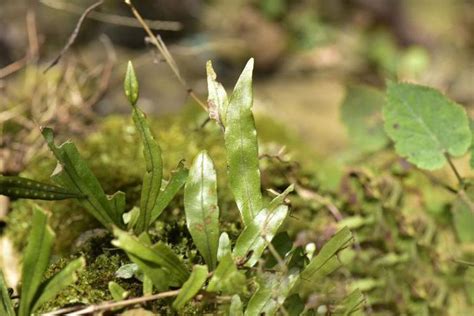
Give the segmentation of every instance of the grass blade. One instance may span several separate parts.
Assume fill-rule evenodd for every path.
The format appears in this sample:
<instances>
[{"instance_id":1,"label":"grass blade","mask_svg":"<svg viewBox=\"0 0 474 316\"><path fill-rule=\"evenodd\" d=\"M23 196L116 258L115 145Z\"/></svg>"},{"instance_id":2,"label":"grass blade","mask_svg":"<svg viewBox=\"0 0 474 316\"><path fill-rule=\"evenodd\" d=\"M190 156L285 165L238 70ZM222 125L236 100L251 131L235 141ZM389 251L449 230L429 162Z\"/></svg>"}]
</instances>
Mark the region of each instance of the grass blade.
<instances>
[{"instance_id":1,"label":"grass blade","mask_svg":"<svg viewBox=\"0 0 474 316\"><path fill-rule=\"evenodd\" d=\"M187 302L191 300L201 289L206 281L208 275L208 271L207 266L203 265L195 265L189 279L185 282L180 290L178 295L172 305L175 310L181 310Z\"/></svg>"},{"instance_id":2,"label":"grass blade","mask_svg":"<svg viewBox=\"0 0 474 316\"><path fill-rule=\"evenodd\" d=\"M24 255L22 273L22 281L20 305L18 316L29 316L34 302L34 298L41 283L45 271L49 263L49 260L54 238L54 233L47 224L48 217L44 211L37 206L35 206L32 222L32 229L28 239L28 243Z\"/></svg>"},{"instance_id":3,"label":"grass blade","mask_svg":"<svg viewBox=\"0 0 474 316\"><path fill-rule=\"evenodd\" d=\"M205 260L210 270L214 270L217 264L217 255L219 236L219 210L217 202L217 185L216 172L212 161L205 151L198 154L193 163L185 186L184 199L187 226L190 233L197 248Z\"/></svg>"},{"instance_id":4,"label":"grass blade","mask_svg":"<svg viewBox=\"0 0 474 316\"><path fill-rule=\"evenodd\" d=\"M59 146L55 146L53 131L48 128L43 128L42 133L51 151L52 151L59 163L57 171L52 175L53 181L70 190L86 196L86 198L78 200L94 217L106 227L111 229L113 224L120 227L124 227L122 216L124 209L119 208L124 205L124 193L118 192L111 197L108 197L103 190L99 182L80 155L75 145L70 142L66 142Z\"/></svg>"},{"instance_id":5,"label":"grass blade","mask_svg":"<svg viewBox=\"0 0 474 316\"><path fill-rule=\"evenodd\" d=\"M226 118L225 139L225 145L227 153L227 160L230 186L245 225L249 225L252 221L254 217L262 208L262 199L258 153L258 146L257 135L252 110L253 99L252 86L252 81L253 59L250 59L243 71L235 87L230 100Z\"/></svg>"}]
</instances>

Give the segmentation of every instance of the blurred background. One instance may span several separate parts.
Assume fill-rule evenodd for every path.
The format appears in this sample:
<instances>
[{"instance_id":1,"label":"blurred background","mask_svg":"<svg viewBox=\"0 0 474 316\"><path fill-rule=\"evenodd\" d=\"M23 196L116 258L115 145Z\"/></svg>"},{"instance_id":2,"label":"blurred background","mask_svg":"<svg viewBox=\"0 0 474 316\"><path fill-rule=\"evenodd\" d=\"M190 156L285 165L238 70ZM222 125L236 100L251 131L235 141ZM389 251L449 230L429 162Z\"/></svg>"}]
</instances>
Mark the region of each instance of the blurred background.
<instances>
[{"instance_id":1,"label":"blurred background","mask_svg":"<svg viewBox=\"0 0 474 316\"><path fill-rule=\"evenodd\" d=\"M358 83L383 88L386 79L409 80L436 87L458 102L467 106L471 112L474 102L474 2L470 0L259 0L206 0L135 0L137 8L167 44L190 88L206 100L205 62L212 59L219 79L230 89L247 59L255 56L256 66L256 108L274 117L290 127L319 153L337 152L347 145L347 134L339 118L339 105L343 100L347 85ZM77 95L71 94L65 102L88 107L100 115L128 112L128 105L123 100L121 87L126 60L133 60L140 78L142 105L147 112L161 115L176 112L190 101L187 93L160 57L145 40L145 33L132 17L130 10L124 2L107 0L84 21L77 39L60 61L70 73L79 72ZM51 62L68 40L82 12L95 1L83 0L65 1L59 0L21 1L3 0L0 5L0 93L4 95L0 107L6 107L5 95L9 95L8 102L36 102L19 96L17 80L26 64L37 65L41 71ZM54 83L54 68L46 74L39 72L37 80ZM99 90L91 92L92 81Z\"/></svg>"}]
</instances>

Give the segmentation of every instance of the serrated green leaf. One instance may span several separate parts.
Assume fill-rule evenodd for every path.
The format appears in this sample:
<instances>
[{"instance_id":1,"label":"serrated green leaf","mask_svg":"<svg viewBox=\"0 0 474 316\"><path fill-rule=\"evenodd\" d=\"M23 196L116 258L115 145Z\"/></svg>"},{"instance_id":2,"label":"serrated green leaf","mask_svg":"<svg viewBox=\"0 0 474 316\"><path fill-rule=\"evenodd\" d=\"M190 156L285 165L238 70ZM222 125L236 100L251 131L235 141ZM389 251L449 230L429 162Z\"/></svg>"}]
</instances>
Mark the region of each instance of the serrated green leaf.
<instances>
[{"instance_id":1,"label":"serrated green leaf","mask_svg":"<svg viewBox=\"0 0 474 316\"><path fill-rule=\"evenodd\" d=\"M258 281L258 288L249 301L244 314L250 316L253 315L275 315L278 310L284 303L298 279L299 274L297 269L288 272L288 274L283 275L266 273L262 275Z\"/></svg>"},{"instance_id":2,"label":"serrated green leaf","mask_svg":"<svg viewBox=\"0 0 474 316\"><path fill-rule=\"evenodd\" d=\"M163 191L160 192L157 203L151 214L150 225L160 216L163 211L170 203L185 183L187 179L188 175L188 169L184 167L184 163L180 162L177 167L174 171L172 171L171 177Z\"/></svg>"},{"instance_id":3,"label":"serrated green leaf","mask_svg":"<svg viewBox=\"0 0 474 316\"><path fill-rule=\"evenodd\" d=\"M112 241L112 244L124 250L132 261L137 264L142 271L150 278L157 289L163 288L163 278L164 276L170 286L179 286L186 281L189 275L186 267L181 260L166 244L159 242L152 246L141 241L136 237L126 232L119 229L114 229L114 236L117 238Z\"/></svg>"},{"instance_id":4,"label":"serrated green leaf","mask_svg":"<svg viewBox=\"0 0 474 316\"><path fill-rule=\"evenodd\" d=\"M217 256L217 260L220 262L224 256L228 253L231 253L232 249L231 248L231 242L227 233L226 232L222 232L219 238Z\"/></svg>"},{"instance_id":5,"label":"serrated green leaf","mask_svg":"<svg viewBox=\"0 0 474 316\"><path fill-rule=\"evenodd\" d=\"M0 194L15 198L39 199L42 200L60 200L74 198L84 198L85 196L79 193L57 186L21 177L13 176L6 176L0 175Z\"/></svg>"},{"instance_id":6,"label":"serrated green leaf","mask_svg":"<svg viewBox=\"0 0 474 316\"><path fill-rule=\"evenodd\" d=\"M244 229L237 239L233 255L237 258L246 258L249 253L251 253L250 257L245 264L246 266L251 267L256 264L265 249L271 241L286 218L288 213L288 206L284 205L280 205L273 210L266 208L259 212L252 222Z\"/></svg>"},{"instance_id":7,"label":"serrated green leaf","mask_svg":"<svg viewBox=\"0 0 474 316\"><path fill-rule=\"evenodd\" d=\"M349 245L353 238L350 231L346 226L338 232L325 244L317 255L312 258L310 262L302 272L300 276L300 279L305 282L316 282L320 278L330 273L339 267L340 263L336 256L336 255L341 249L345 248Z\"/></svg>"},{"instance_id":8,"label":"serrated green leaf","mask_svg":"<svg viewBox=\"0 0 474 316\"><path fill-rule=\"evenodd\" d=\"M28 316L31 314L35 296L43 278L43 275L48 266L54 238L54 233L47 224L48 217L44 211L35 205L32 221L32 228L28 239L28 243L24 255L22 273L22 280L20 306L18 313L19 316Z\"/></svg>"},{"instance_id":9,"label":"serrated green leaf","mask_svg":"<svg viewBox=\"0 0 474 316\"><path fill-rule=\"evenodd\" d=\"M221 292L224 294L230 295L234 294L241 293L245 287L246 283L246 277L242 272L238 270L232 257L231 253L227 253L221 260L210 281L209 282L207 289L208 292Z\"/></svg>"},{"instance_id":10,"label":"serrated green leaf","mask_svg":"<svg viewBox=\"0 0 474 316\"><path fill-rule=\"evenodd\" d=\"M37 292L37 297L34 302L33 306L31 310L33 312L37 310L43 304L49 301L54 299L63 289L77 281L78 277L77 275L85 266L85 260L82 256L70 262L59 272L52 277L41 284Z\"/></svg>"},{"instance_id":11,"label":"serrated green leaf","mask_svg":"<svg viewBox=\"0 0 474 316\"><path fill-rule=\"evenodd\" d=\"M461 106L450 100L435 89L418 85L403 83L389 83L386 103L383 110L385 122L385 129L390 138L394 141L397 153L420 168L430 170L438 169L444 166L446 162L446 154L456 157L465 154L470 146L472 137L466 112Z\"/></svg>"},{"instance_id":12,"label":"serrated green leaf","mask_svg":"<svg viewBox=\"0 0 474 316\"><path fill-rule=\"evenodd\" d=\"M191 300L201 289L206 281L207 280L208 272L207 266L203 265L195 265L189 278L183 285L178 294L172 305L175 310L181 310L187 302Z\"/></svg>"},{"instance_id":13,"label":"serrated green leaf","mask_svg":"<svg viewBox=\"0 0 474 316\"><path fill-rule=\"evenodd\" d=\"M226 150L229 179L230 186L245 225L249 225L252 221L254 217L262 208L262 198L259 167L257 135L252 110L253 99L252 86L252 81L253 59L250 59L237 82L229 102L226 119L226 124L224 137Z\"/></svg>"},{"instance_id":14,"label":"serrated green leaf","mask_svg":"<svg viewBox=\"0 0 474 316\"><path fill-rule=\"evenodd\" d=\"M15 313L13 305L9 294L8 289L2 270L0 270L0 315L11 316L15 316Z\"/></svg>"},{"instance_id":15,"label":"serrated green leaf","mask_svg":"<svg viewBox=\"0 0 474 316\"><path fill-rule=\"evenodd\" d=\"M222 84L217 81L217 76L213 68L211 61L208 61L206 65L207 76L208 92L208 97L207 101L209 109L209 114L211 119L215 119L218 123L225 127L226 125L226 119L229 102L226 92Z\"/></svg>"},{"instance_id":16,"label":"serrated green leaf","mask_svg":"<svg viewBox=\"0 0 474 316\"><path fill-rule=\"evenodd\" d=\"M161 150L154 138L144 114L141 110L136 107L133 107L132 115L134 123L141 137L143 145L143 153L146 165L146 169L143 180L140 202L140 212L134 230L136 234L139 234L147 229L151 222L152 214L159 215L161 207L158 202L159 198L162 179L163 168L162 163Z\"/></svg>"},{"instance_id":17,"label":"serrated green leaf","mask_svg":"<svg viewBox=\"0 0 474 316\"><path fill-rule=\"evenodd\" d=\"M43 128L42 133L51 151L52 151L59 163L56 171L52 176L53 181L70 190L86 196L87 197L77 201L102 224L109 229L114 225L124 227L122 216L124 210L125 200L125 196L123 192L118 192L110 197L105 194L99 182L80 155L75 145L70 142L66 142L59 146L55 146L53 131L48 128Z\"/></svg>"},{"instance_id":18,"label":"serrated green leaf","mask_svg":"<svg viewBox=\"0 0 474 316\"><path fill-rule=\"evenodd\" d=\"M377 89L367 86L356 85L348 87L345 98L341 106L341 119L346 127L350 140L359 150L369 152L376 151L383 148L388 142L388 138L385 133L383 125L382 112L382 107L384 103L384 94Z\"/></svg>"},{"instance_id":19,"label":"serrated green leaf","mask_svg":"<svg viewBox=\"0 0 474 316\"><path fill-rule=\"evenodd\" d=\"M229 307L229 316L243 316L243 305L239 295L233 295L231 299L231 303Z\"/></svg>"},{"instance_id":20,"label":"serrated green leaf","mask_svg":"<svg viewBox=\"0 0 474 316\"><path fill-rule=\"evenodd\" d=\"M184 202L187 226L190 233L197 248L205 260L210 270L214 270L217 263L217 252L219 236L219 210L217 202L217 185L216 172L212 161L205 151L201 151L195 159L189 173L184 192Z\"/></svg>"},{"instance_id":21,"label":"serrated green leaf","mask_svg":"<svg viewBox=\"0 0 474 316\"><path fill-rule=\"evenodd\" d=\"M123 300L127 298L129 294L129 292L127 291L121 286L117 283L113 281L111 281L108 283L108 287L110 294L111 292L112 297L115 301L119 301Z\"/></svg>"},{"instance_id":22,"label":"serrated green leaf","mask_svg":"<svg viewBox=\"0 0 474 316\"><path fill-rule=\"evenodd\" d=\"M463 196L458 196L454 202L452 206L453 222L455 229L459 239L463 243L474 243L474 203L473 205L474 197L474 187L472 186L465 191Z\"/></svg>"},{"instance_id":23,"label":"serrated green leaf","mask_svg":"<svg viewBox=\"0 0 474 316\"><path fill-rule=\"evenodd\" d=\"M139 89L138 82L134 69L133 65L131 61L128 61L126 73L124 83L124 92L130 103L133 107L137 103L139 94Z\"/></svg>"}]
</instances>

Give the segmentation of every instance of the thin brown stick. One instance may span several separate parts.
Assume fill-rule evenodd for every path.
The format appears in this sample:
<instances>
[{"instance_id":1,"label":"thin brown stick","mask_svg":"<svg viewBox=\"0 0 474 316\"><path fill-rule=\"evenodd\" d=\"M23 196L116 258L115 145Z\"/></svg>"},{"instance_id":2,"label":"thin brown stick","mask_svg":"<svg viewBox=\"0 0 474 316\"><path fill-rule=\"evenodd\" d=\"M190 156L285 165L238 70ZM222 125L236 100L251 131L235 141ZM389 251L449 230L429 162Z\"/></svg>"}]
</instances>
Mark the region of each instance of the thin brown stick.
<instances>
[{"instance_id":1,"label":"thin brown stick","mask_svg":"<svg viewBox=\"0 0 474 316\"><path fill-rule=\"evenodd\" d=\"M0 69L0 79L2 79L16 72L21 69L27 64L28 60L28 56L26 56L21 59L14 62Z\"/></svg>"},{"instance_id":2,"label":"thin brown stick","mask_svg":"<svg viewBox=\"0 0 474 316\"><path fill-rule=\"evenodd\" d=\"M81 315L92 314L99 311L103 311L108 310L119 307L123 307L136 304L140 304L146 302L165 298L177 296L180 290L169 291L160 293L153 295L134 298L129 299L121 301L110 301L95 305L91 305L85 308L82 306L76 306L57 310L49 313L43 314L44 316L63 315Z\"/></svg>"},{"instance_id":3,"label":"thin brown stick","mask_svg":"<svg viewBox=\"0 0 474 316\"><path fill-rule=\"evenodd\" d=\"M156 36L151 30L143 18L135 7L130 0L123 0L131 9L132 13L142 26L149 38L148 39L158 50L165 60L180 83L186 90L190 97L197 103L206 111L208 111L207 104L200 99L188 85L180 73L176 63L173 58L160 36Z\"/></svg>"},{"instance_id":4,"label":"thin brown stick","mask_svg":"<svg viewBox=\"0 0 474 316\"><path fill-rule=\"evenodd\" d=\"M461 187L463 187L464 183L463 179L458 171L451 158L449 155L449 154L446 153L445 156L447 160L449 165L456 177Z\"/></svg>"},{"instance_id":5,"label":"thin brown stick","mask_svg":"<svg viewBox=\"0 0 474 316\"><path fill-rule=\"evenodd\" d=\"M50 69L57 64L62 57L73 44L75 41L79 33L81 27L85 19L89 13L90 13L101 5L103 4L103 0L101 0L97 2L88 7L83 13L79 19L65 46L63 48L58 55L49 65L44 71L45 74L49 69Z\"/></svg>"},{"instance_id":6,"label":"thin brown stick","mask_svg":"<svg viewBox=\"0 0 474 316\"><path fill-rule=\"evenodd\" d=\"M100 12L92 12L86 17L89 19L95 20L100 22L122 26L138 28L143 27L135 19L130 17ZM63 11L74 14L81 14L83 10L81 7L73 4L61 1L41 0L40 1L42 4L50 8ZM151 29L156 30L175 31L179 31L183 28L182 23L175 21L147 20L145 20L147 24Z\"/></svg>"}]
</instances>

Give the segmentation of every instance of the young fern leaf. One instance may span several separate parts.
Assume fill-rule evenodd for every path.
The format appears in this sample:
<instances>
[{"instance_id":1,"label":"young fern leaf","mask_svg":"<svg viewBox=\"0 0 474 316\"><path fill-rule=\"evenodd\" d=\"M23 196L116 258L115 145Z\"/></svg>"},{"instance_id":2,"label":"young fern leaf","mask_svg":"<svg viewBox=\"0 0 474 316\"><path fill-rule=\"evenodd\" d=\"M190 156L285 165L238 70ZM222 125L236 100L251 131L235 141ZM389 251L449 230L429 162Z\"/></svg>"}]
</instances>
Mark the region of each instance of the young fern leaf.
<instances>
[{"instance_id":1,"label":"young fern leaf","mask_svg":"<svg viewBox=\"0 0 474 316\"><path fill-rule=\"evenodd\" d=\"M245 288L246 282L246 278L243 272L238 270L232 256L229 251L221 260L218 266L209 282L207 289L208 292L220 292L227 295L237 294L242 292Z\"/></svg>"},{"instance_id":2,"label":"young fern leaf","mask_svg":"<svg viewBox=\"0 0 474 316\"><path fill-rule=\"evenodd\" d=\"M52 176L53 181L67 189L87 197L77 201L103 225L107 228L111 229L113 224L119 227L124 227L122 216L125 205L125 196L123 192L118 192L110 197L105 194L99 182L80 155L75 145L70 142L66 142L59 146L55 146L53 131L48 128L43 128L42 133L50 149L58 161L58 167Z\"/></svg>"},{"instance_id":3,"label":"young fern leaf","mask_svg":"<svg viewBox=\"0 0 474 316\"><path fill-rule=\"evenodd\" d=\"M42 283L43 275L48 266L51 251L55 235L47 224L48 217L44 211L35 205L32 223L32 229L28 239L28 244L25 250L22 273L22 282L20 304L18 316L29 316L45 302L54 298L61 290L77 280L76 273L85 266L85 262L83 258L79 258L70 262L65 268L51 278Z\"/></svg>"},{"instance_id":4,"label":"young fern leaf","mask_svg":"<svg viewBox=\"0 0 474 316\"><path fill-rule=\"evenodd\" d=\"M146 171L144 176L140 201L140 212L134 230L137 235L145 231L151 223L152 214L161 212L154 209L158 207L158 199L160 192L163 168L162 163L161 150L158 144L153 137L151 130L143 112L135 106L138 99L138 83L132 63L129 60L124 84L124 91L132 107L132 118L142 140L143 146L143 153L146 165Z\"/></svg>"},{"instance_id":5,"label":"young fern leaf","mask_svg":"<svg viewBox=\"0 0 474 316\"><path fill-rule=\"evenodd\" d=\"M217 264L217 255L219 236L219 210L217 202L217 185L216 172L211 158L207 155L206 151L202 151L197 156L194 161L189 173L184 192L184 202L187 226L190 233L197 248L203 257L210 270L214 270Z\"/></svg>"},{"instance_id":6,"label":"young fern leaf","mask_svg":"<svg viewBox=\"0 0 474 316\"><path fill-rule=\"evenodd\" d=\"M224 136L226 151L230 186L245 225L250 225L255 216L262 208L262 198L259 165L257 136L254 119L252 112L253 99L252 86L252 73L254 61L250 59L244 69L236 84L232 95L230 99L226 117L225 131Z\"/></svg>"},{"instance_id":7,"label":"young fern leaf","mask_svg":"<svg viewBox=\"0 0 474 316\"><path fill-rule=\"evenodd\" d=\"M142 241L128 233L119 229L114 229L114 236L117 238L112 241L113 245L125 251L132 261L137 264L140 269L152 280L157 289L163 288L163 277L170 286L180 286L185 282L189 275L189 273L182 261L166 244L159 242L152 246L147 242Z\"/></svg>"},{"instance_id":8,"label":"young fern leaf","mask_svg":"<svg viewBox=\"0 0 474 316\"><path fill-rule=\"evenodd\" d=\"M211 61L208 61L206 65L207 76L208 92L208 99L207 101L209 110L209 114L210 118L216 120L222 127L226 127L227 108L228 110L229 101L225 90L221 83L216 80L217 76L213 68Z\"/></svg>"},{"instance_id":9,"label":"young fern leaf","mask_svg":"<svg viewBox=\"0 0 474 316\"><path fill-rule=\"evenodd\" d=\"M258 288L250 299L249 301L244 315L248 316L255 315L275 315L291 292L298 279L298 270L296 269L290 271L287 275L283 275L266 273L261 276L258 281Z\"/></svg>"},{"instance_id":10,"label":"young fern leaf","mask_svg":"<svg viewBox=\"0 0 474 316\"><path fill-rule=\"evenodd\" d=\"M178 311L182 309L185 305L188 302L200 291L207 279L208 273L207 266L203 265L195 265L189 278L183 285L178 294L172 305L174 309L178 310Z\"/></svg>"},{"instance_id":11,"label":"young fern leaf","mask_svg":"<svg viewBox=\"0 0 474 316\"><path fill-rule=\"evenodd\" d=\"M15 316L15 313L12 301L11 300L6 282L4 278L3 272L0 269L0 315L11 316Z\"/></svg>"},{"instance_id":12,"label":"young fern leaf","mask_svg":"<svg viewBox=\"0 0 474 316\"><path fill-rule=\"evenodd\" d=\"M257 262L265 249L271 241L286 218L288 213L288 206L284 205L279 205L274 209L266 208L260 211L251 223L247 225L238 238L236 242L233 254L235 258L240 259L246 258L251 253L250 257L245 264L245 266L250 267L254 266Z\"/></svg>"},{"instance_id":13,"label":"young fern leaf","mask_svg":"<svg viewBox=\"0 0 474 316\"><path fill-rule=\"evenodd\" d=\"M38 291L37 298L35 298L34 304L32 308L32 312L36 310L43 304L55 298L60 292L62 290L71 284L77 281L78 278L77 273L85 267L85 259L81 257L68 263L68 265L55 275L51 278L43 283L40 287Z\"/></svg>"},{"instance_id":14,"label":"young fern leaf","mask_svg":"<svg viewBox=\"0 0 474 316\"><path fill-rule=\"evenodd\" d=\"M61 187L21 177L13 176L4 176L0 175L0 194L15 198L39 199L42 200L60 200L74 198L84 198L84 194L77 193Z\"/></svg>"},{"instance_id":15,"label":"young fern leaf","mask_svg":"<svg viewBox=\"0 0 474 316\"><path fill-rule=\"evenodd\" d=\"M309 282L317 282L321 278L338 268L341 264L336 255L339 251L349 246L353 238L350 231L346 226L338 232L325 244L317 255L312 258L310 262L300 274L300 281Z\"/></svg>"},{"instance_id":16,"label":"young fern leaf","mask_svg":"<svg viewBox=\"0 0 474 316\"><path fill-rule=\"evenodd\" d=\"M449 99L436 90L431 88L412 84L389 82L387 93L387 101L383 110L385 122L385 131L394 142L397 153L420 168L430 170L438 169L444 166L447 160L445 155L450 155L455 157L464 155L471 144L472 132L470 131L468 118L464 109L459 105Z\"/></svg>"},{"instance_id":17,"label":"young fern leaf","mask_svg":"<svg viewBox=\"0 0 474 316\"><path fill-rule=\"evenodd\" d=\"M187 179L188 175L188 169L184 167L183 162L180 162L177 167L172 173L171 177L163 191L160 192L157 203L152 211L150 222L150 224L154 222L161 214L165 208L169 205L172 200L184 185Z\"/></svg>"},{"instance_id":18,"label":"young fern leaf","mask_svg":"<svg viewBox=\"0 0 474 316\"><path fill-rule=\"evenodd\" d=\"M48 266L54 238L54 233L47 224L48 215L35 205L32 223L32 229L28 239L28 243L25 251L22 270L22 280L20 304L18 315L21 316L29 316L33 312L32 307L34 303L34 299L43 278L43 275Z\"/></svg>"}]
</instances>

